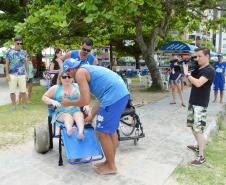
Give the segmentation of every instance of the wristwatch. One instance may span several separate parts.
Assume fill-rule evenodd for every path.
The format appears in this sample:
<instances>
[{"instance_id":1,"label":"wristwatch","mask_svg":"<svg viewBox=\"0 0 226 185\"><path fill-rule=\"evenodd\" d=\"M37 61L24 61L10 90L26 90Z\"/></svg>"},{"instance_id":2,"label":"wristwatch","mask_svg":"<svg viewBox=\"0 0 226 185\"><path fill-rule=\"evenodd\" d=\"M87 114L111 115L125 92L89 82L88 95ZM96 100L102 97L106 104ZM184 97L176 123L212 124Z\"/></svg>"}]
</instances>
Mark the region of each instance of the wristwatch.
<instances>
[{"instance_id":1,"label":"wristwatch","mask_svg":"<svg viewBox=\"0 0 226 185\"><path fill-rule=\"evenodd\" d=\"M186 77L187 79L190 75L191 77L191 73L189 72L185 75Z\"/></svg>"}]
</instances>

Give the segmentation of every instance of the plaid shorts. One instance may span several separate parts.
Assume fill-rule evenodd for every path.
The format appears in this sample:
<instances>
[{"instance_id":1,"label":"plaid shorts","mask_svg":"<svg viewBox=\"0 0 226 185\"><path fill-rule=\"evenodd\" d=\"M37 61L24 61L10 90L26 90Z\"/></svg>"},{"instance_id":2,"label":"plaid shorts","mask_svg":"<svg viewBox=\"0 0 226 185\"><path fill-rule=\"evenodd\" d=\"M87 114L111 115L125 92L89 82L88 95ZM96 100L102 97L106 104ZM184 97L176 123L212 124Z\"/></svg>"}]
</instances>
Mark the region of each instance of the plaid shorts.
<instances>
[{"instance_id":1,"label":"plaid shorts","mask_svg":"<svg viewBox=\"0 0 226 185\"><path fill-rule=\"evenodd\" d=\"M195 132L202 133L204 132L206 125L207 111L207 107L198 106L189 104L188 108L187 119L187 126L192 128Z\"/></svg>"}]
</instances>

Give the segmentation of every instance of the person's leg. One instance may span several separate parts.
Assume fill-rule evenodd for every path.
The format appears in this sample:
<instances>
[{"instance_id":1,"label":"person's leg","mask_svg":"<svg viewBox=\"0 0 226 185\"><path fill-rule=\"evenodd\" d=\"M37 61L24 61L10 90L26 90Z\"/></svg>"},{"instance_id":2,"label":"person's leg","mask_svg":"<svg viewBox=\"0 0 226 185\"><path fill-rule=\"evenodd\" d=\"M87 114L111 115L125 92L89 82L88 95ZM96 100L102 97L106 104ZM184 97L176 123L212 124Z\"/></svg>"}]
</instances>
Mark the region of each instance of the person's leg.
<instances>
[{"instance_id":1,"label":"person's leg","mask_svg":"<svg viewBox=\"0 0 226 185\"><path fill-rule=\"evenodd\" d=\"M28 83L28 103L32 102L31 101L31 97L32 89L32 82Z\"/></svg>"},{"instance_id":2,"label":"person's leg","mask_svg":"<svg viewBox=\"0 0 226 185\"><path fill-rule=\"evenodd\" d=\"M60 115L58 119L59 120L63 122L64 122L65 127L67 131L67 135L70 136L72 135L73 131L75 131L75 128L72 127L74 122L73 119L73 117L68 113L64 113Z\"/></svg>"},{"instance_id":3,"label":"person's leg","mask_svg":"<svg viewBox=\"0 0 226 185\"><path fill-rule=\"evenodd\" d=\"M183 93L181 89L181 83L177 83L176 85L179 96L180 97L181 105L185 107L184 98L183 97Z\"/></svg>"},{"instance_id":4,"label":"person's leg","mask_svg":"<svg viewBox=\"0 0 226 185\"><path fill-rule=\"evenodd\" d=\"M16 105L16 94L14 93L10 93L10 96L13 107L14 106Z\"/></svg>"},{"instance_id":5,"label":"person's leg","mask_svg":"<svg viewBox=\"0 0 226 185\"><path fill-rule=\"evenodd\" d=\"M198 146L199 148L198 153L199 151L199 154L198 158L191 162L191 163L195 165L199 165L205 162L204 151L206 142L203 134L206 124L206 119L207 115L206 108L204 107L198 106L194 106L194 124L193 128L194 132L193 132L197 141Z\"/></svg>"},{"instance_id":6,"label":"person's leg","mask_svg":"<svg viewBox=\"0 0 226 185\"><path fill-rule=\"evenodd\" d=\"M27 108L27 104L26 106L27 101L26 86L26 76L25 75L21 75L19 76L18 77L18 83L21 94L22 100L23 108Z\"/></svg>"},{"instance_id":7,"label":"person's leg","mask_svg":"<svg viewBox=\"0 0 226 185\"><path fill-rule=\"evenodd\" d=\"M99 138L103 151L105 155L106 161L97 167L97 173L102 174L109 174L116 173L117 171L116 165L115 162L115 145L113 140L112 139L112 134L108 134L101 132L97 131L97 134Z\"/></svg>"},{"instance_id":8,"label":"person's leg","mask_svg":"<svg viewBox=\"0 0 226 185\"><path fill-rule=\"evenodd\" d=\"M17 77L14 75L10 75L10 81L8 83L9 85L10 97L12 105L12 110L16 110L16 93L15 95L17 84Z\"/></svg>"},{"instance_id":9,"label":"person's leg","mask_svg":"<svg viewBox=\"0 0 226 185\"><path fill-rule=\"evenodd\" d=\"M84 116L82 112L75 112L73 115L73 119L75 120L78 130L77 138L81 140L82 139L84 138Z\"/></svg>"},{"instance_id":10,"label":"person's leg","mask_svg":"<svg viewBox=\"0 0 226 185\"><path fill-rule=\"evenodd\" d=\"M220 91L220 103L224 103L223 102L224 91Z\"/></svg>"},{"instance_id":11,"label":"person's leg","mask_svg":"<svg viewBox=\"0 0 226 185\"><path fill-rule=\"evenodd\" d=\"M214 98L213 103L215 103L217 99L218 91L216 90L214 90Z\"/></svg>"},{"instance_id":12,"label":"person's leg","mask_svg":"<svg viewBox=\"0 0 226 185\"><path fill-rule=\"evenodd\" d=\"M196 136L199 149L199 156L205 157L204 156L205 143L205 139L203 134L201 133L196 133Z\"/></svg>"},{"instance_id":13,"label":"person's leg","mask_svg":"<svg viewBox=\"0 0 226 185\"><path fill-rule=\"evenodd\" d=\"M173 82L172 80L170 85L171 87L172 101L170 104L175 104L176 102L176 88L174 83Z\"/></svg>"}]
</instances>

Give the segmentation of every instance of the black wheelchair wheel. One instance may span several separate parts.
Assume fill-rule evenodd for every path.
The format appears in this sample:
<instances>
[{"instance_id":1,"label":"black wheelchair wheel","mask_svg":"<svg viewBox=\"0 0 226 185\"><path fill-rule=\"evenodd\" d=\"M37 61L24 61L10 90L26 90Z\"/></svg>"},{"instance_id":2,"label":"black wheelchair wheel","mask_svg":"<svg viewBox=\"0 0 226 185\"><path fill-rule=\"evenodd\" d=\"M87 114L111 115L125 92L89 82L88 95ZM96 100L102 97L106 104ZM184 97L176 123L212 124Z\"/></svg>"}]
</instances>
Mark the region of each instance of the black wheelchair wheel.
<instances>
[{"instance_id":1,"label":"black wheelchair wheel","mask_svg":"<svg viewBox=\"0 0 226 185\"><path fill-rule=\"evenodd\" d=\"M39 124L35 126L34 131L34 145L36 152L44 154L45 153L49 151L50 142L49 131L48 124Z\"/></svg>"},{"instance_id":2,"label":"black wheelchair wheel","mask_svg":"<svg viewBox=\"0 0 226 185\"><path fill-rule=\"evenodd\" d=\"M124 136L130 136L134 131L136 125L136 121L135 117L130 115L126 115L126 116L121 117L120 122L119 129Z\"/></svg>"}]
</instances>

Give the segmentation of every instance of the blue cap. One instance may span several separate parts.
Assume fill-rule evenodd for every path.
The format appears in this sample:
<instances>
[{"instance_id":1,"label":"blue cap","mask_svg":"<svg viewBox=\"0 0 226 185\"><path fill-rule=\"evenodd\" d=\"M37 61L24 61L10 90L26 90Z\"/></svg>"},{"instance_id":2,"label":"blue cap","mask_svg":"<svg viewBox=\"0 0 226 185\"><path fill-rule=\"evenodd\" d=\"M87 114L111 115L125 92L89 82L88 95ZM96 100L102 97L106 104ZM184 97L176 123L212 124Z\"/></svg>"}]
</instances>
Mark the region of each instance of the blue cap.
<instances>
[{"instance_id":1,"label":"blue cap","mask_svg":"<svg viewBox=\"0 0 226 185\"><path fill-rule=\"evenodd\" d=\"M63 72L67 72L69 69L73 69L78 67L80 65L81 61L77 59L69 58L65 60L63 64Z\"/></svg>"},{"instance_id":2,"label":"blue cap","mask_svg":"<svg viewBox=\"0 0 226 185\"><path fill-rule=\"evenodd\" d=\"M218 53L217 56L218 57L223 57L223 54L222 53Z\"/></svg>"}]
</instances>

